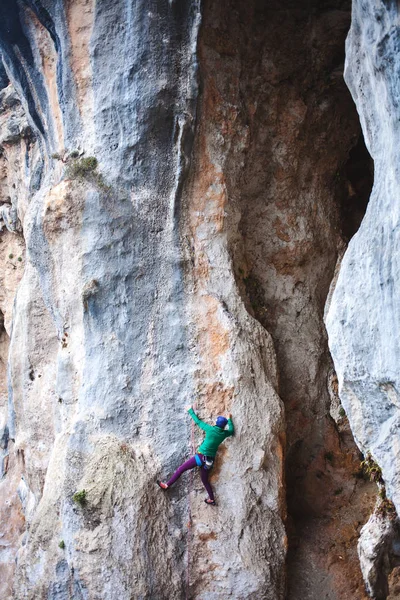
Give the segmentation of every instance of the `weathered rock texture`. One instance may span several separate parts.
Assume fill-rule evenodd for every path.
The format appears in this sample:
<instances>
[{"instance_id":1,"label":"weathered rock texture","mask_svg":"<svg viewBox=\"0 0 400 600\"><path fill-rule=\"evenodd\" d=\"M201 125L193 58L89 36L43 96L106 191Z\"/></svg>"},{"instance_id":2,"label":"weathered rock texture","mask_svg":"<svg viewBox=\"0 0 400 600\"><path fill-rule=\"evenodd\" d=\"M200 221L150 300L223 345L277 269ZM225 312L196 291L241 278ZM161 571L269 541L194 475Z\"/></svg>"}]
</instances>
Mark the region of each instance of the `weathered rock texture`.
<instances>
[{"instance_id":1,"label":"weathered rock texture","mask_svg":"<svg viewBox=\"0 0 400 600\"><path fill-rule=\"evenodd\" d=\"M338 430L329 413L328 374L332 368L323 321L324 305L339 253L359 225L363 204L368 200L369 160L360 139L358 118L342 78L345 38L351 20L348 3L284 3L247 2L208 2L205 7L199 53L203 92L199 113L200 128L208 142L202 149L222 172L218 177L227 189L226 211L230 219L229 234L237 284L248 309L273 336L277 353L280 394L286 406L287 432L287 491L289 518L288 598L365 598L356 547L358 532L372 510L377 489L353 477L359 468L359 456L343 417ZM204 179L209 173L209 162L196 160Z\"/></svg>"},{"instance_id":2,"label":"weathered rock texture","mask_svg":"<svg viewBox=\"0 0 400 600\"><path fill-rule=\"evenodd\" d=\"M227 193L221 168L210 154L206 169L187 178L196 119L197 87L197 41L200 22L200 2L124 2L120 1L18 2L9 0L0 6L0 41L6 72L19 96L31 127L33 159L27 154L23 184L29 191L26 198L16 183L18 202L8 201L17 211L26 247L25 271L15 299L9 354L9 403L4 420L4 452L15 476L2 481L2 503L18 484L19 502L10 507L15 522L6 575L10 575L16 557L13 591L8 598L227 598L283 598L286 543L283 473L284 419L277 388L276 360L270 336L246 309L235 282L229 247L233 216L227 214ZM213 479L221 509L210 510L203 502L203 493L189 477L165 496L155 484L156 477L171 472L190 451L190 426L182 406L195 397L202 418L210 418L225 410L232 410L238 434L226 447ZM82 158L67 158L70 154L97 157L100 170L75 177ZM83 507L73 501L73 493L85 489L87 500ZM16 539L25 519L27 529L15 555ZM15 143L22 144L27 136L15 126ZM11 171L7 170L6 189L13 188ZM199 163L208 159L199 147Z\"/></svg>"},{"instance_id":3,"label":"weathered rock texture","mask_svg":"<svg viewBox=\"0 0 400 600\"><path fill-rule=\"evenodd\" d=\"M16 554L25 525L25 520L18 490L23 477L24 459L23 451L16 448L14 441L10 436L11 421L8 417L9 391L7 385L7 372L9 344L12 327L12 316L15 293L24 271L24 241L18 216L18 205L22 217L30 193L25 184L25 171L34 153L30 128L23 109L12 86L8 84L7 77L0 80L6 87L0 91L0 256L1 271L0 276L0 499L0 597L11 598Z\"/></svg>"},{"instance_id":4,"label":"weathered rock texture","mask_svg":"<svg viewBox=\"0 0 400 600\"><path fill-rule=\"evenodd\" d=\"M389 594L389 586L388 577L394 568L400 564L399 522L393 515L380 514L375 511L361 531L358 547L361 567L366 585L366 587L371 597L379 599L386 599ZM393 592L396 590L392 580L390 587Z\"/></svg>"},{"instance_id":5,"label":"weathered rock texture","mask_svg":"<svg viewBox=\"0 0 400 600\"><path fill-rule=\"evenodd\" d=\"M351 241L343 259L327 317L329 341L339 380L339 393L357 443L364 453L370 452L381 468L388 495L400 512L400 470L399 435L400 420L399 387L399 285L398 274L400 265L399 242L400 213L397 200L399 183L398 160L398 145L399 97L398 82L400 63L398 42L399 36L399 11L397 2L367 2L355 0L353 4L352 25L348 38L345 77L356 103L368 149L374 160L374 186L366 215L358 232ZM376 588L368 574L369 567L365 567L369 588L380 597L386 597L383 584L375 576ZM383 538L380 545L387 545Z\"/></svg>"},{"instance_id":6,"label":"weathered rock texture","mask_svg":"<svg viewBox=\"0 0 400 600\"><path fill-rule=\"evenodd\" d=\"M341 406L323 323L324 304L347 243L361 223L373 178L354 106L342 79L344 40L350 24L350 1L174 0L2 0L0 7L0 45L4 67L0 69L0 373L7 382L0 387L0 596L9 599L181 599L349 600L366 598L357 553L357 537L375 505L376 486L354 477L360 458ZM357 433L371 431L370 408L352 409L349 390L355 399L354 368L364 360L362 337L353 333L361 323L352 312L352 326L339 314L358 284L345 255L328 317L342 398L361 449L376 449ZM237 435L221 448L212 477L219 507L205 507L201 482L191 473L165 494L154 484L192 452L199 440L182 407L193 400L201 417L209 420L224 411L232 411ZM382 8L379 24L363 33L373 8L355 2L352 40L360 35L370 49L377 31L384 41L379 74L370 74L372 62L364 55L371 92L362 102L371 106L373 76L385 82L385 70L394 69L395 37L383 37L396 13L395 5ZM374 563L374 545L365 574L366 582L385 579L392 560L395 535ZM396 424L396 379L380 379L368 388L381 389L391 403L391 424ZM378 118L362 117L376 127L367 132L368 147L381 136ZM383 339L366 337L365 357ZM387 120L392 142L389 159L394 161L396 140ZM74 502L73 493L85 490L86 502ZM382 119L385 105L377 100L376 114ZM373 517L368 528L369 540L376 534ZM395 166L386 189L395 189ZM394 228L394 212L382 206ZM397 471L388 490L395 494ZM350 256L362 234L350 243ZM372 230L381 216L372 216Z\"/></svg>"}]
</instances>

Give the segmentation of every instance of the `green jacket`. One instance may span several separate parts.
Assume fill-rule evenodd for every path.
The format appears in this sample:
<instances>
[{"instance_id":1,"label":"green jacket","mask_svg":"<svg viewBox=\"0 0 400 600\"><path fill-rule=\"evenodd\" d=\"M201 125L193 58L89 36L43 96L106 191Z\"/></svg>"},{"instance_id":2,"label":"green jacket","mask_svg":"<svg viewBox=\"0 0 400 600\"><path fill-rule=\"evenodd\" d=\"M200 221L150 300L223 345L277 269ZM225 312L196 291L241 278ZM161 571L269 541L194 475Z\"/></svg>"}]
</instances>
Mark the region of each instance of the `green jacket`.
<instances>
[{"instance_id":1,"label":"green jacket","mask_svg":"<svg viewBox=\"0 0 400 600\"><path fill-rule=\"evenodd\" d=\"M232 420L228 419L227 425L228 429L224 430L216 426L210 425L200 420L192 408L188 410L188 412L194 421L200 428L206 432L205 439L198 449L198 453L200 453L207 456L214 457L220 444L228 437L234 435L234 428Z\"/></svg>"}]
</instances>

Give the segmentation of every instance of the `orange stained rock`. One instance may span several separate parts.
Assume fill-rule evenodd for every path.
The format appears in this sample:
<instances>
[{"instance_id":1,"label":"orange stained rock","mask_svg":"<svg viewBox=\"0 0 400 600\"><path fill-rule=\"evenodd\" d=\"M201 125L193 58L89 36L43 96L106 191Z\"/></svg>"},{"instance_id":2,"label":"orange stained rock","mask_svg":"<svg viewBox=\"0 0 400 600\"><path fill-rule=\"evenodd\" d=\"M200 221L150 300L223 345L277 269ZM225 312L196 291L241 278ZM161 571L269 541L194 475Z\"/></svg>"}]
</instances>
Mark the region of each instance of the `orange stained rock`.
<instances>
[{"instance_id":1,"label":"orange stained rock","mask_svg":"<svg viewBox=\"0 0 400 600\"><path fill-rule=\"evenodd\" d=\"M42 65L50 107L50 112L53 116L57 147L62 150L64 144L62 115L58 100L57 77L57 69L58 55L55 48L54 43L48 31L39 21L33 12L28 9L30 15L30 19L34 26L37 46L41 57Z\"/></svg>"},{"instance_id":2,"label":"orange stained rock","mask_svg":"<svg viewBox=\"0 0 400 600\"><path fill-rule=\"evenodd\" d=\"M276 233L277 237L281 240L287 242L289 242L291 238L290 235L290 230L287 224L282 221L281 219L277 218L276 218L274 222L274 226Z\"/></svg>"},{"instance_id":3,"label":"orange stained rock","mask_svg":"<svg viewBox=\"0 0 400 600\"><path fill-rule=\"evenodd\" d=\"M203 371L213 378L219 370L221 366L220 361L221 356L225 354L229 347L229 332L220 321L218 315L218 311L220 307L220 302L212 296L208 295L198 297L196 320L198 332L199 346L199 350L203 360Z\"/></svg>"},{"instance_id":4,"label":"orange stained rock","mask_svg":"<svg viewBox=\"0 0 400 600\"><path fill-rule=\"evenodd\" d=\"M204 402L209 412L215 417L221 414L222 415L229 410L233 399L234 389L232 386L226 387L220 382L213 382L211 383L207 383L198 389L198 395Z\"/></svg>"},{"instance_id":5,"label":"orange stained rock","mask_svg":"<svg viewBox=\"0 0 400 600\"><path fill-rule=\"evenodd\" d=\"M306 240L302 241L299 241L290 248L283 248L271 256L271 261L278 273L285 275L292 275L298 267L302 266L307 262L308 258L312 256L313 246L312 242Z\"/></svg>"},{"instance_id":6,"label":"orange stained rock","mask_svg":"<svg viewBox=\"0 0 400 600\"><path fill-rule=\"evenodd\" d=\"M200 122L191 188L189 214L191 256L193 268L192 273L195 293L192 304L193 318L196 328L200 366L198 377L199 383L199 396L204 403L207 412L216 415L230 409L234 391L232 387L226 387L220 382L222 361L230 347L229 331L221 319L222 312L220 300L212 294L213 284L218 274L210 260L210 253L215 251L215 244L217 237L224 233L227 201L228 201L225 177L219 165L213 161L212 137L208 130L210 123L213 131L216 125L222 135L232 136L237 115L237 109L226 104L215 81L211 77L204 89L203 103L203 117Z\"/></svg>"},{"instance_id":7,"label":"orange stained rock","mask_svg":"<svg viewBox=\"0 0 400 600\"><path fill-rule=\"evenodd\" d=\"M198 332L200 353L203 359L204 371L213 379L220 366L220 357L229 349L229 336L227 330L220 320L218 314L220 307L220 302L208 293L210 274L210 267L208 257L208 248L214 235L218 235L223 230L227 198L224 180L222 173L216 171L215 167L203 156L201 162L193 188L192 202L190 209L190 223L192 238L192 246L194 266L193 273L196 288L195 317Z\"/></svg>"},{"instance_id":8,"label":"orange stained rock","mask_svg":"<svg viewBox=\"0 0 400 600\"><path fill-rule=\"evenodd\" d=\"M66 5L67 22L70 36L71 48L71 69L74 76L77 94L77 101L79 110L85 122L90 123L90 117L93 111L92 74L89 46L93 27L95 4L95 0L67 0Z\"/></svg>"},{"instance_id":9,"label":"orange stained rock","mask_svg":"<svg viewBox=\"0 0 400 600\"><path fill-rule=\"evenodd\" d=\"M69 180L63 180L56 186L51 189L45 198L44 207L43 228L50 242L49 234L56 233L65 228L79 227L81 223L82 212L84 203L85 189L84 185L76 186Z\"/></svg>"},{"instance_id":10,"label":"orange stained rock","mask_svg":"<svg viewBox=\"0 0 400 600\"><path fill-rule=\"evenodd\" d=\"M9 446L10 458L9 469L7 475L0 483L0 536L3 547L8 548L8 555L1 564L0 593L0 598L12 598L12 593L13 578L15 567L15 561L13 558L16 554L20 537L25 528L25 520L17 491L23 471L23 463L22 458L16 451L12 442Z\"/></svg>"},{"instance_id":11,"label":"orange stained rock","mask_svg":"<svg viewBox=\"0 0 400 600\"><path fill-rule=\"evenodd\" d=\"M211 484L216 482L218 480L221 470L222 466L225 461L226 456L229 452L225 442L219 446L218 450L212 470L211 469L210 480Z\"/></svg>"},{"instance_id":12,"label":"orange stained rock","mask_svg":"<svg viewBox=\"0 0 400 600\"><path fill-rule=\"evenodd\" d=\"M198 537L200 541L205 542L210 541L208 540L213 540L217 539L217 536L215 532L213 531L211 531L207 533L199 533Z\"/></svg>"},{"instance_id":13,"label":"orange stained rock","mask_svg":"<svg viewBox=\"0 0 400 600\"><path fill-rule=\"evenodd\" d=\"M215 166L202 160L201 169L201 180L195 182L193 190L193 202L190 212L190 222L195 243L199 236L202 241L203 245L208 241L207 236L204 240L204 235L198 236L198 228L208 224L209 234L222 232L223 228L227 199L225 181L222 173L216 170Z\"/></svg>"}]
</instances>

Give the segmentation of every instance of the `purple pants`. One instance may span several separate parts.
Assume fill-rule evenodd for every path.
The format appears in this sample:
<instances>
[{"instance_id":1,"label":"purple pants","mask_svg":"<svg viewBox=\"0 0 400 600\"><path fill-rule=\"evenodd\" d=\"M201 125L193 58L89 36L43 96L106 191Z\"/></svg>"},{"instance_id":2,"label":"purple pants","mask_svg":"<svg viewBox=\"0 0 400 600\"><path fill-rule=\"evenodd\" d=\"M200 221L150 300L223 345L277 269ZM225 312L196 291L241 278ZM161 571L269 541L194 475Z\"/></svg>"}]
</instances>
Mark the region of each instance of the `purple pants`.
<instances>
[{"instance_id":1,"label":"purple pants","mask_svg":"<svg viewBox=\"0 0 400 600\"><path fill-rule=\"evenodd\" d=\"M166 482L169 487L182 475L182 473L197 466L195 456L194 456L188 460L181 465L175 472L170 479ZM207 491L210 499L214 501L214 497L212 489L210 484L208 480L209 471L202 466L201 469L201 480ZM203 455L199 454L200 458L203 459Z\"/></svg>"}]
</instances>

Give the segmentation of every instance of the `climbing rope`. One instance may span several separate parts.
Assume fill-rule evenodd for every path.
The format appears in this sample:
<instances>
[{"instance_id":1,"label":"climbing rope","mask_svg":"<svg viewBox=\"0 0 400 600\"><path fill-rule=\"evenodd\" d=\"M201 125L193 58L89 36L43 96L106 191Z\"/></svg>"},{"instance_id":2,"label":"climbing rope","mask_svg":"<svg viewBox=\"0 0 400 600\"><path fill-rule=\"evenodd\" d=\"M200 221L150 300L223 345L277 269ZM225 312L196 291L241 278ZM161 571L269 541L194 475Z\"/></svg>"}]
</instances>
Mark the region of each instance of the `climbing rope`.
<instances>
[{"instance_id":1,"label":"climbing rope","mask_svg":"<svg viewBox=\"0 0 400 600\"><path fill-rule=\"evenodd\" d=\"M194 473L195 469L191 469L189 477L188 505L188 521L187 528L188 526L187 541L187 558L186 581L186 600L189 600L190 578L190 563L191 557L190 553L192 530L192 514L191 499L193 487L193 481ZM193 456L195 452L195 423L191 418L191 450ZM194 403L193 408L196 412L196 403Z\"/></svg>"}]
</instances>

